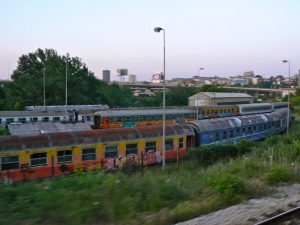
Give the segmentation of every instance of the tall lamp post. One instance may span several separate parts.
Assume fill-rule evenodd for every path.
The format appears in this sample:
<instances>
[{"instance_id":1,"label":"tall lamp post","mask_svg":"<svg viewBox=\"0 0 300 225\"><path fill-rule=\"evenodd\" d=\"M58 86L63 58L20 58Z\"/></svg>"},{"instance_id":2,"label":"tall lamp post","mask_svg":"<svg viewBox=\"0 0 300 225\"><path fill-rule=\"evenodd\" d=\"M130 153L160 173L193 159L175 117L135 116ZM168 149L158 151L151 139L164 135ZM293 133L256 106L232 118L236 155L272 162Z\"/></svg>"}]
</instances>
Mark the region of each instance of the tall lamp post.
<instances>
[{"instance_id":1,"label":"tall lamp post","mask_svg":"<svg viewBox=\"0 0 300 225\"><path fill-rule=\"evenodd\" d=\"M44 111L46 111L46 89L45 84L46 86L45 81L45 65L39 57L37 57L37 59L42 65L43 63L43 99L44 107Z\"/></svg>"},{"instance_id":2,"label":"tall lamp post","mask_svg":"<svg viewBox=\"0 0 300 225\"><path fill-rule=\"evenodd\" d=\"M196 103L197 109L197 120L199 120L199 103L197 98L197 105ZM200 78L200 71L205 69L202 67L198 69L198 77ZM199 80L200 83L200 79Z\"/></svg>"},{"instance_id":3,"label":"tall lamp post","mask_svg":"<svg viewBox=\"0 0 300 225\"><path fill-rule=\"evenodd\" d=\"M154 30L154 32L160 33L158 32L163 31L163 139L162 137L163 141L162 150L163 155L162 160L162 168L164 169L166 165L166 159L165 154L166 148L165 150L166 132L165 114L166 102L165 84L166 79L165 66L166 62L165 64L165 29L164 29L160 27L155 27Z\"/></svg>"},{"instance_id":4,"label":"tall lamp post","mask_svg":"<svg viewBox=\"0 0 300 225\"><path fill-rule=\"evenodd\" d=\"M66 64L65 79L65 120L69 120L67 119L68 117L68 111L67 109L68 103L67 99L68 95L68 90L67 92L68 86L68 65L69 53L67 53L66 58Z\"/></svg>"},{"instance_id":5,"label":"tall lamp post","mask_svg":"<svg viewBox=\"0 0 300 225\"><path fill-rule=\"evenodd\" d=\"M282 60L283 63L288 63L288 85L289 83L288 88L288 109L287 124L287 135L289 135L289 125L290 109L290 61L288 60Z\"/></svg>"},{"instance_id":6,"label":"tall lamp post","mask_svg":"<svg viewBox=\"0 0 300 225\"><path fill-rule=\"evenodd\" d=\"M198 75L200 78L200 71L205 69L203 68L199 68L198 71Z\"/></svg>"}]
</instances>

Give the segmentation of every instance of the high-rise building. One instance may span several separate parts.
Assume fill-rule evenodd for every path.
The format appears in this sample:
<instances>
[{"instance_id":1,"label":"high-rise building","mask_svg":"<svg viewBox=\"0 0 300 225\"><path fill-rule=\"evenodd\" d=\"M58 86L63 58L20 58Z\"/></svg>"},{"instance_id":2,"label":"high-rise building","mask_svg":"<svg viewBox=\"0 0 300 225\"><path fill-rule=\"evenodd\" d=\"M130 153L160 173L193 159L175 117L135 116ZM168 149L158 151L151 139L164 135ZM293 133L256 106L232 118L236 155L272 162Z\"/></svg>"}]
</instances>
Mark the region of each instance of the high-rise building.
<instances>
[{"instance_id":1,"label":"high-rise building","mask_svg":"<svg viewBox=\"0 0 300 225\"><path fill-rule=\"evenodd\" d=\"M110 82L110 70L103 70L102 73L102 80L106 82Z\"/></svg>"},{"instance_id":2,"label":"high-rise building","mask_svg":"<svg viewBox=\"0 0 300 225\"><path fill-rule=\"evenodd\" d=\"M298 71L298 88L300 88L300 68Z\"/></svg>"},{"instance_id":3,"label":"high-rise building","mask_svg":"<svg viewBox=\"0 0 300 225\"><path fill-rule=\"evenodd\" d=\"M128 77L128 82L131 83L135 83L136 81L136 75L130 74Z\"/></svg>"}]
</instances>

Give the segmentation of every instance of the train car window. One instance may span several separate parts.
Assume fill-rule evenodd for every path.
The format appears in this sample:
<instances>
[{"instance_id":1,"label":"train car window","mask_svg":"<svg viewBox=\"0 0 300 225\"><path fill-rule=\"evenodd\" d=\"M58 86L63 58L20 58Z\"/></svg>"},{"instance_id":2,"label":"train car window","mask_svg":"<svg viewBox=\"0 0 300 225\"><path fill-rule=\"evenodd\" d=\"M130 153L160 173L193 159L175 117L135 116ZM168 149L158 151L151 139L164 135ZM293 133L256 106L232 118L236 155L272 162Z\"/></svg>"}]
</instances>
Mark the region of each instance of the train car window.
<instances>
[{"instance_id":1,"label":"train car window","mask_svg":"<svg viewBox=\"0 0 300 225\"><path fill-rule=\"evenodd\" d=\"M217 114L220 112L217 110L214 112Z\"/></svg>"},{"instance_id":2,"label":"train car window","mask_svg":"<svg viewBox=\"0 0 300 225\"><path fill-rule=\"evenodd\" d=\"M150 120L153 121L157 120L156 119L156 116L152 115L151 117L150 115Z\"/></svg>"},{"instance_id":3,"label":"train car window","mask_svg":"<svg viewBox=\"0 0 300 225\"><path fill-rule=\"evenodd\" d=\"M30 166L33 167L38 166L47 165L47 153L45 152L41 153L35 153L30 155Z\"/></svg>"},{"instance_id":4,"label":"train car window","mask_svg":"<svg viewBox=\"0 0 300 225\"><path fill-rule=\"evenodd\" d=\"M268 123L268 129L271 129L271 123Z\"/></svg>"},{"instance_id":5,"label":"train car window","mask_svg":"<svg viewBox=\"0 0 300 225\"><path fill-rule=\"evenodd\" d=\"M272 125L272 127L275 127L275 122L273 120Z\"/></svg>"},{"instance_id":6,"label":"train car window","mask_svg":"<svg viewBox=\"0 0 300 225\"><path fill-rule=\"evenodd\" d=\"M263 125L261 123L259 126L259 131L262 131L263 129Z\"/></svg>"},{"instance_id":7,"label":"train car window","mask_svg":"<svg viewBox=\"0 0 300 225\"><path fill-rule=\"evenodd\" d=\"M49 117L43 117L42 120L42 122L48 122L49 121Z\"/></svg>"},{"instance_id":8,"label":"train car window","mask_svg":"<svg viewBox=\"0 0 300 225\"><path fill-rule=\"evenodd\" d=\"M123 119L122 117L116 117L116 122L118 123L122 123Z\"/></svg>"},{"instance_id":9,"label":"train car window","mask_svg":"<svg viewBox=\"0 0 300 225\"><path fill-rule=\"evenodd\" d=\"M166 116L166 120L171 120L172 119L171 115L167 114Z\"/></svg>"},{"instance_id":10,"label":"train car window","mask_svg":"<svg viewBox=\"0 0 300 225\"><path fill-rule=\"evenodd\" d=\"M30 122L37 122L38 120L38 118L36 117L31 117L30 120Z\"/></svg>"},{"instance_id":11,"label":"train car window","mask_svg":"<svg viewBox=\"0 0 300 225\"><path fill-rule=\"evenodd\" d=\"M227 131L223 131L223 140L226 139L227 139Z\"/></svg>"},{"instance_id":12,"label":"train car window","mask_svg":"<svg viewBox=\"0 0 300 225\"><path fill-rule=\"evenodd\" d=\"M72 150L60 150L62 151L57 151L57 163L60 164L64 163L68 163L72 162Z\"/></svg>"},{"instance_id":13,"label":"train car window","mask_svg":"<svg viewBox=\"0 0 300 225\"><path fill-rule=\"evenodd\" d=\"M183 138L179 138L179 148L183 148L184 146L184 139Z\"/></svg>"},{"instance_id":14,"label":"train car window","mask_svg":"<svg viewBox=\"0 0 300 225\"><path fill-rule=\"evenodd\" d=\"M252 134L252 128L249 126L247 129L247 133L250 134Z\"/></svg>"},{"instance_id":15,"label":"train car window","mask_svg":"<svg viewBox=\"0 0 300 225\"><path fill-rule=\"evenodd\" d=\"M177 119L177 115L173 114L175 115L172 115L172 119L175 120Z\"/></svg>"},{"instance_id":16,"label":"train car window","mask_svg":"<svg viewBox=\"0 0 300 225\"><path fill-rule=\"evenodd\" d=\"M242 135L245 135L246 133L246 128L244 126L242 129Z\"/></svg>"},{"instance_id":17,"label":"train car window","mask_svg":"<svg viewBox=\"0 0 300 225\"><path fill-rule=\"evenodd\" d=\"M105 158L114 158L118 157L118 146L106 146L105 149Z\"/></svg>"},{"instance_id":18,"label":"train car window","mask_svg":"<svg viewBox=\"0 0 300 225\"><path fill-rule=\"evenodd\" d=\"M253 133L256 133L256 129L257 129L255 124L253 127Z\"/></svg>"},{"instance_id":19,"label":"train car window","mask_svg":"<svg viewBox=\"0 0 300 225\"><path fill-rule=\"evenodd\" d=\"M82 161L92 160L96 160L96 148L86 148L82 149Z\"/></svg>"},{"instance_id":20,"label":"train car window","mask_svg":"<svg viewBox=\"0 0 300 225\"><path fill-rule=\"evenodd\" d=\"M137 145L137 143L133 143L135 144L126 144L126 155L135 154L137 154L138 150Z\"/></svg>"},{"instance_id":21,"label":"train car window","mask_svg":"<svg viewBox=\"0 0 300 225\"><path fill-rule=\"evenodd\" d=\"M140 121L140 117L138 116L134 116L134 121L136 122Z\"/></svg>"},{"instance_id":22,"label":"train car window","mask_svg":"<svg viewBox=\"0 0 300 225\"><path fill-rule=\"evenodd\" d=\"M53 117L53 121L56 122L60 121L60 117Z\"/></svg>"},{"instance_id":23,"label":"train car window","mask_svg":"<svg viewBox=\"0 0 300 225\"><path fill-rule=\"evenodd\" d=\"M240 128L237 128L236 131L238 133L235 135L239 137L240 135Z\"/></svg>"},{"instance_id":24,"label":"train car window","mask_svg":"<svg viewBox=\"0 0 300 225\"><path fill-rule=\"evenodd\" d=\"M147 121L148 120L148 116L142 116L141 119L141 121Z\"/></svg>"},{"instance_id":25,"label":"train car window","mask_svg":"<svg viewBox=\"0 0 300 225\"><path fill-rule=\"evenodd\" d=\"M277 121L276 124L276 128L279 128L280 126L280 121Z\"/></svg>"},{"instance_id":26,"label":"train car window","mask_svg":"<svg viewBox=\"0 0 300 225\"><path fill-rule=\"evenodd\" d=\"M234 132L231 128L230 133L230 138L233 138L234 136Z\"/></svg>"},{"instance_id":27,"label":"train car window","mask_svg":"<svg viewBox=\"0 0 300 225\"><path fill-rule=\"evenodd\" d=\"M112 117L110 117L109 120L110 123L114 123L114 118Z\"/></svg>"},{"instance_id":28,"label":"train car window","mask_svg":"<svg viewBox=\"0 0 300 225\"><path fill-rule=\"evenodd\" d=\"M167 139L165 142L165 149L166 151L171 150L175 149L174 148L173 139Z\"/></svg>"},{"instance_id":29,"label":"train car window","mask_svg":"<svg viewBox=\"0 0 300 225\"><path fill-rule=\"evenodd\" d=\"M148 151L155 152L156 152L156 141L152 141L150 142L146 142L145 147L145 152L150 152Z\"/></svg>"},{"instance_id":30,"label":"train car window","mask_svg":"<svg viewBox=\"0 0 300 225\"><path fill-rule=\"evenodd\" d=\"M220 109L220 113L223 113L223 111L224 110Z\"/></svg>"},{"instance_id":31,"label":"train car window","mask_svg":"<svg viewBox=\"0 0 300 225\"><path fill-rule=\"evenodd\" d=\"M266 130L267 128L267 124L262 125L265 127L262 129Z\"/></svg>"},{"instance_id":32,"label":"train car window","mask_svg":"<svg viewBox=\"0 0 300 225\"><path fill-rule=\"evenodd\" d=\"M218 131L216 131L216 138L215 136L216 141L220 141L220 132Z\"/></svg>"},{"instance_id":33,"label":"train car window","mask_svg":"<svg viewBox=\"0 0 300 225\"><path fill-rule=\"evenodd\" d=\"M213 134L215 133L211 132L209 138L209 142L212 143L213 141Z\"/></svg>"},{"instance_id":34,"label":"train car window","mask_svg":"<svg viewBox=\"0 0 300 225\"><path fill-rule=\"evenodd\" d=\"M6 121L7 124L15 122L14 121L14 119L12 118L7 118Z\"/></svg>"},{"instance_id":35,"label":"train car window","mask_svg":"<svg viewBox=\"0 0 300 225\"><path fill-rule=\"evenodd\" d=\"M18 122L25 123L26 122L26 118L18 118Z\"/></svg>"},{"instance_id":36,"label":"train car window","mask_svg":"<svg viewBox=\"0 0 300 225\"><path fill-rule=\"evenodd\" d=\"M86 116L86 121L91 121L91 116Z\"/></svg>"},{"instance_id":37,"label":"train car window","mask_svg":"<svg viewBox=\"0 0 300 225\"><path fill-rule=\"evenodd\" d=\"M2 172L3 170L7 170L18 169L19 167L19 156L4 156L2 157L1 158L1 168Z\"/></svg>"},{"instance_id":38,"label":"train car window","mask_svg":"<svg viewBox=\"0 0 300 225\"><path fill-rule=\"evenodd\" d=\"M158 120L161 121L163 116L162 115L158 115Z\"/></svg>"}]
</instances>

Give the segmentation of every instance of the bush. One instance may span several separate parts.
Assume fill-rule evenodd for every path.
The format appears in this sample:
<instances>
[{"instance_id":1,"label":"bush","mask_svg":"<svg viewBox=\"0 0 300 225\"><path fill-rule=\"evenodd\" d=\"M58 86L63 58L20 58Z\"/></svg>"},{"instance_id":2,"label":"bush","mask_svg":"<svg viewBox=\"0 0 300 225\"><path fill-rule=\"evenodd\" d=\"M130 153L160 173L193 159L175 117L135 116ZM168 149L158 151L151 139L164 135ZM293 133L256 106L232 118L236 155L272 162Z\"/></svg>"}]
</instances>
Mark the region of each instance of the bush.
<instances>
[{"instance_id":1,"label":"bush","mask_svg":"<svg viewBox=\"0 0 300 225\"><path fill-rule=\"evenodd\" d=\"M246 185L244 181L240 178L238 176L226 173L220 173L218 174L213 176L208 179L208 185L214 189L218 194L222 195L222 197L226 198L230 198L236 195L244 195L246 192Z\"/></svg>"},{"instance_id":2,"label":"bush","mask_svg":"<svg viewBox=\"0 0 300 225\"><path fill-rule=\"evenodd\" d=\"M289 179L290 175L287 169L283 168L274 168L268 173L266 175L267 182L270 184L275 184L281 182L287 182Z\"/></svg>"}]
</instances>

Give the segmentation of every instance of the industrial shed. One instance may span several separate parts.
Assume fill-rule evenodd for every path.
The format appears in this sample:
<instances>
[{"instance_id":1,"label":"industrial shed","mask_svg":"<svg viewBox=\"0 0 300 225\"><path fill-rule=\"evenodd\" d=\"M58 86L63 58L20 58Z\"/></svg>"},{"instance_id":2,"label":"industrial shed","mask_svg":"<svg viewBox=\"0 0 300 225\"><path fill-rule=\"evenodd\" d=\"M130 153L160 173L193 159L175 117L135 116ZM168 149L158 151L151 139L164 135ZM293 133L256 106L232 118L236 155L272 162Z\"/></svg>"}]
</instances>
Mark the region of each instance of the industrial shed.
<instances>
[{"instance_id":1,"label":"industrial shed","mask_svg":"<svg viewBox=\"0 0 300 225\"><path fill-rule=\"evenodd\" d=\"M200 92L190 97L189 98L189 106L197 106L218 105L229 105L244 104L248 104L253 103L253 97L245 93L231 93L211 92Z\"/></svg>"}]
</instances>

